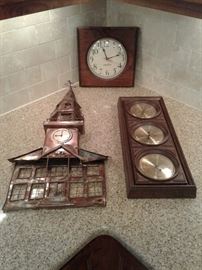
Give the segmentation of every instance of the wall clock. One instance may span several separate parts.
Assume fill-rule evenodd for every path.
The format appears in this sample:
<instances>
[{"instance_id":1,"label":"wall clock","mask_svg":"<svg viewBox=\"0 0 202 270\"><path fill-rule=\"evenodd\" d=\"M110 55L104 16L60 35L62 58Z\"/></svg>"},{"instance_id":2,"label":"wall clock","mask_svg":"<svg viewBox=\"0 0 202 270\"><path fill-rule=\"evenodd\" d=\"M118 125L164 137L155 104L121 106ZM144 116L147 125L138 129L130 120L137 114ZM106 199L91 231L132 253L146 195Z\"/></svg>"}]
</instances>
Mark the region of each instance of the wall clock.
<instances>
[{"instance_id":1,"label":"wall clock","mask_svg":"<svg viewBox=\"0 0 202 270\"><path fill-rule=\"evenodd\" d=\"M88 27L86 28L78 28L78 47L79 69L79 76L80 86L89 87L130 87L134 86L135 72L136 49L137 37L137 27Z\"/></svg>"}]
</instances>

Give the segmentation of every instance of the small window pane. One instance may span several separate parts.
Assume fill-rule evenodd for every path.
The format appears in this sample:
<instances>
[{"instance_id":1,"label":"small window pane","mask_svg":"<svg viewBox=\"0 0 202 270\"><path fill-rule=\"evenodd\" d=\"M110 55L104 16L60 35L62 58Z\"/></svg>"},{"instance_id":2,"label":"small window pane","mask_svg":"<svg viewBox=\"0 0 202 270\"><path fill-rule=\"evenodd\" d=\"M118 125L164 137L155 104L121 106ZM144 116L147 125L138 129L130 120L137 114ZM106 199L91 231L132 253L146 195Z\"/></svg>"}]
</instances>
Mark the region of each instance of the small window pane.
<instances>
[{"instance_id":1,"label":"small window pane","mask_svg":"<svg viewBox=\"0 0 202 270\"><path fill-rule=\"evenodd\" d=\"M44 196L44 191L45 185L43 184L33 184L32 186L30 199L42 199Z\"/></svg>"},{"instance_id":2,"label":"small window pane","mask_svg":"<svg viewBox=\"0 0 202 270\"><path fill-rule=\"evenodd\" d=\"M11 201L22 200L26 199L25 198L25 196L27 188L27 184L18 184L14 185L12 190Z\"/></svg>"},{"instance_id":3,"label":"small window pane","mask_svg":"<svg viewBox=\"0 0 202 270\"><path fill-rule=\"evenodd\" d=\"M88 196L91 197L98 196L102 196L103 194L102 183L100 182L92 182L88 184Z\"/></svg>"},{"instance_id":4,"label":"small window pane","mask_svg":"<svg viewBox=\"0 0 202 270\"><path fill-rule=\"evenodd\" d=\"M71 176L76 177L82 177L83 175L83 169L80 165L80 167L72 167L71 170Z\"/></svg>"},{"instance_id":5,"label":"small window pane","mask_svg":"<svg viewBox=\"0 0 202 270\"><path fill-rule=\"evenodd\" d=\"M103 177L101 176L88 176L87 179L88 182L99 182L103 181Z\"/></svg>"},{"instance_id":6,"label":"small window pane","mask_svg":"<svg viewBox=\"0 0 202 270\"><path fill-rule=\"evenodd\" d=\"M84 184L82 183L71 183L70 186L70 198L73 198L84 197Z\"/></svg>"},{"instance_id":7,"label":"small window pane","mask_svg":"<svg viewBox=\"0 0 202 270\"><path fill-rule=\"evenodd\" d=\"M23 179L27 179L31 177L32 169L33 168L20 168L18 175L18 178Z\"/></svg>"},{"instance_id":8,"label":"small window pane","mask_svg":"<svg viewBox=\"0 0 202 270\"><path fill-rule=\"evenodd\" d=\"M35 178L45 178L47 174L47 169L44 167L40 168L37 168L35 174Z\"/></svg>"},{"instance_id":9,"label":"small window pane","mask_svg":"<svg viewBox=\"0 0 202 270\"><path fill-rule=\"evenodd\" d=\"M47 196L52 197L64 197L65 195L65 183L51 183L49 189L49 195Z\"/></svg>"},{"instance_id":10,"label":"small window pane","mask_svg":"<svg viewBox=\"0 0 202 270\"><path fill-rule=\"evenodd\" d=\"M87 174L88 176L93 175L99 175L100 174L99 170L99 166L88 166L87 169Z\"/></svg>"},{"instance_id":11,"label":"small window pane","mask_svg":"<svg viewBox=\"0 0 202 270\"><path fill-rule=\"evenodd\" d=\"M50 171L50 176L53 177L62 177L66 175L67 175L68 171L68 167L66 166L55 166L57 167L52 167Z\"/></svg>"}]
</instances>

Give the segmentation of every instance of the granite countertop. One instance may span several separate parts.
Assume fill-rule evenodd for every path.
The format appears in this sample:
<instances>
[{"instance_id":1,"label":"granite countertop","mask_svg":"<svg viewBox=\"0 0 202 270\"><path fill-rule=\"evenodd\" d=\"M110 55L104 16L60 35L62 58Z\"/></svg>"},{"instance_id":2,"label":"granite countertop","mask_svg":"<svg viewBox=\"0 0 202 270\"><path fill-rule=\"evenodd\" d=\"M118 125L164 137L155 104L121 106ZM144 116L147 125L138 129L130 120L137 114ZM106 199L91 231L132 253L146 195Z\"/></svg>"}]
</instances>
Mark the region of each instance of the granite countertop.
<instances>
[{"instance_id":1,"label":"granite countertop","mask_svg":"<svg viewBox=\"0 0 202 270\"><path fill-rule=\"evenodd\" d=\"M0 270L27 269L36 270L55 270L91 239L100 234L110 234L120 240L129 250L143 261L150 269L161 270L201 270L202 262L202 144L201 136L202 132L202 113L194 109L169 98L164 98L165 102L196 184L198 189L196 199L151 199L127 200L126 193L117 112L117 101L119 96L158 95L158 94L139 87L134 88L105 89L91 88L75 89L75 93L85 117L85 128L86 134L81 138L80 145L86 149L110 156L106 164L107 190L107 206L103 208L93 207L89 208L53 210L28 210L4 214L0 211ZM0 117L0 143L1 147L0 154L0 207L3 205L8 187L12 170L12 166L6 159L29 151L43 145L44 132L42 124L55 107L56 103L63 97L66 92L62 91Z\"/></svg>"}]
</instances>

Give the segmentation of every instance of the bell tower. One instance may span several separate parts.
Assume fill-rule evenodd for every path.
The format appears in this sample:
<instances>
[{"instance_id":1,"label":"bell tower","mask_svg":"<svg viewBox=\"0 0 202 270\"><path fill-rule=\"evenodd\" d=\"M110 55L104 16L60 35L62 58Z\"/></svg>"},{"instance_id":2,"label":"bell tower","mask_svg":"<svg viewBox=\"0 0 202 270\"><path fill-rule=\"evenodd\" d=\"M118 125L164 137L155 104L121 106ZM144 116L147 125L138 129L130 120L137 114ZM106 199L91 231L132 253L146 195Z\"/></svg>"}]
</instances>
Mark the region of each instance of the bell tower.
<instances>
[{"instance_id":1,"label":"bell tower","mask_svg":"<svg viewBox=\"0 0 202 270\"><path fill-rule=\"evenodd\" d=\"M52 158L56 157L58 158L71 157L72 154L78 154L79 142L79 135L84 133L84 118L81 112L81 106L77 103L72 87L71 83L69 80L70 89L64 97L56 106L55 110L51 113L50 118L43 123L45 131L45 138L43 148L43 155L47 155ZM55 151L58 146L64 146L59 149ZM67 148L70 151L66 151Z\"/></svg>"}]
</instances>

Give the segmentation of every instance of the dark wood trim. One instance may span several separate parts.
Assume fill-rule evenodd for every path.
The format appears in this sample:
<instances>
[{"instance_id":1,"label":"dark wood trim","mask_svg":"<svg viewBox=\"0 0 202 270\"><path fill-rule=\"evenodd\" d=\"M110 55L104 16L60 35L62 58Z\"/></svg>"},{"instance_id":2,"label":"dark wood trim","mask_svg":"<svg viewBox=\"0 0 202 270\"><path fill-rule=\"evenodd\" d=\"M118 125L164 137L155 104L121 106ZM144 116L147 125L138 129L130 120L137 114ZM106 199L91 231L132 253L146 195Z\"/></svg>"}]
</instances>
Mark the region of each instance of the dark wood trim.
<instances>
[{"instance_id":1,"label":"dark wood trim","mask_svg":"<svg viewBox=\"0 0 202 270\"><path fill-rule=\"evenodd\" d=\"M50 9L52 9L66 6L76 4L85 3L90 1L92 0L0 0L0 20L29 14L44 11Z\"/></svg>"},{"instance_id":2,"label":"dark wood trim","mask_svg":"<svg viewBox=\"0 0 202 270\"><path fill-rule=\"evenodd\" d=\"M179 14L198 18L202 18L202 4L201 0L153 0L121 0L119 1L124 2L132 4L151 8Z\"/></svg>"},{"instance_id":3,"label":"dark wood trim","mask_svg":"<svg viewBox=\"0 0 202 270\"><path fill-rule=\"evenodd\" d=\"M137 257L133 255L126 249L124 245L109 235L100 235L94 239L85 246L71 259L62 266L59 270L122 270L126 269L135 270L149 270Z\"/></svg>"}]
</instances>

